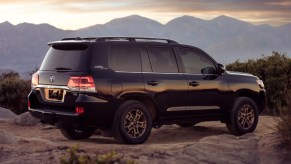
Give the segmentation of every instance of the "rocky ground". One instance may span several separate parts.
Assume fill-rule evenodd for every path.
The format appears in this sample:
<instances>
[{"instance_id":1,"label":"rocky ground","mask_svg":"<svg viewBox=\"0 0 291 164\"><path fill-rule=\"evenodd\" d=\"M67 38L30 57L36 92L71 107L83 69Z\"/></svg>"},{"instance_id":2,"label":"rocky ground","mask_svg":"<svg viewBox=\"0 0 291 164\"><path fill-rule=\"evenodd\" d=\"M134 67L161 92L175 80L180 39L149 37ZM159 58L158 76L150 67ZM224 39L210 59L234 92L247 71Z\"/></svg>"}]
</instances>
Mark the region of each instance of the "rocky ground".
<instances>
[{"instance_id":1,"label":"rocky ground","mask_svg":"<svg viewBox=\"0 0 291 164\"><path fill-rule=\"evenodd\" d=\"M61 157L67 153L67 149L72 146L78 145L83 152L92 156L109 152L114 150L125 159L133 160L139 163L177 163L181 164L186 163L278 163L285 163L291 161L286 161L285 152L279 145L280 142L278 133L276 132L277 118L268 116L261 116L259 122L257 129L253 133L238 137L229 134L225 125L219 122L210 122L200 123L190 128L182 128L175 125L164 126L159 129L153 129L150 137L145 144L137 145L127 145L117 144L113 138L106 138L99 135L92 136L90 139L79 141L72 141L65 139L57 128L49 125L44 125L40 124L26 113L22 115L18 116L6 113L4 118L5 109L0 109L0 163L20 163L24 164L41 163L59 163Z\"/></svg>"}]
</instances>

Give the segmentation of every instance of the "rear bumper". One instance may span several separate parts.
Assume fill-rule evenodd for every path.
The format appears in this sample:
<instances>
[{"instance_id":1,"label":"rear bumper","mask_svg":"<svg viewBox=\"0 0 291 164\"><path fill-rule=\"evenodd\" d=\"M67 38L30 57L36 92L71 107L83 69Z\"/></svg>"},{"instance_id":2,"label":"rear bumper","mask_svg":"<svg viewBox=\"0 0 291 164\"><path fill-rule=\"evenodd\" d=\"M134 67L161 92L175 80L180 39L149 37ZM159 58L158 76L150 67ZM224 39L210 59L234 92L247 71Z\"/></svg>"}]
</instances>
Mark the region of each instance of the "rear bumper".
<instances>
[{"instance_id":1,"label":"rear bumper","mask_svg":"<svg viewBox=\"0 0 291 164\"><path fill-rule=\"evenodd\" d=\"M37 90L32 90L28 97L30 104L29 112L30 112L32 116L37 118L47 123L51 124L55 124L61 126L70 126L75 128L88 127L100 128L105 129L110 128L113 122L115 114L119 104L119 102L115 100L107 100L99 98L95 95L83 94L67 94L64 103L50 102L44 101L39 91ZM84 113L80 114L75 114L75 107L84 107Z\"/></svg>"},{"instance_id":2,"label":"rear bumper","mask_svg":"<svg viewBox=\"0 0 291 164\"><path fill-rule=\"evenodd\" d=\"M46 123L54 124L58 123L59 124L68 125L70 124L74 126L78 126L82 123L80 123L80 118L78 115L71 113L57 113L53 111L38 109L29 109L29 111L32 116L37 118L41 120Z\"/></svg>"}]
</instances>

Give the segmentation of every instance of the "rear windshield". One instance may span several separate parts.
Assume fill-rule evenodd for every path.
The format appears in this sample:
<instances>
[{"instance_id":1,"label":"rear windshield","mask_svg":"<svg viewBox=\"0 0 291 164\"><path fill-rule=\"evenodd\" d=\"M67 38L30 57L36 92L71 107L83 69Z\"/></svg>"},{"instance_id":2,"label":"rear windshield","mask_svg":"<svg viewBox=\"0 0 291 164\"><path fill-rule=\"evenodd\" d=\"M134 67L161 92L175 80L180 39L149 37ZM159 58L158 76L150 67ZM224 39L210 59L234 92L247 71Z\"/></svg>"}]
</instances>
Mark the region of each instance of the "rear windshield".
<instances>
[{"instance_id":1,"label":"rear windshield","mask_svg":"<svg viewBox=\"0 0 291 164\"><path fill-rule=\"evenodd\" d=\"M52 46L48 51L46 55L40 68L40 70L45 71L55 70L62 71L86 71L88 64L87 65L88 59L88 45L78 44L64 44L60 45L52 45Z\"/></svg>"}]
</instances>

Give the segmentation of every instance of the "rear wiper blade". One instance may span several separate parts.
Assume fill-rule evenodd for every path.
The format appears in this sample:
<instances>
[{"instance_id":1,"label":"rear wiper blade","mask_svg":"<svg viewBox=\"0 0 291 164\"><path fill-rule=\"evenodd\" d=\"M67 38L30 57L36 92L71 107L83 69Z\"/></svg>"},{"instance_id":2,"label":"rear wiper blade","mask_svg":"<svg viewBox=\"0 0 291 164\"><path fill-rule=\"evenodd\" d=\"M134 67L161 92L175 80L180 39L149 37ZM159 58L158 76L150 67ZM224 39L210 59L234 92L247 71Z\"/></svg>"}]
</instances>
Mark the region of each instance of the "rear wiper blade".
<instances>
[{"instance_id":1,"label":"rear wiper blade","mask_svg":"<svg viewBox=\"0 0 291 164\"><path fill-rule=\"evenodd\" d=\"M55 67L54 69L59 70L57 71L62 71L73 70L71 68L63 67Z\"/></svg>"}]
</instances>

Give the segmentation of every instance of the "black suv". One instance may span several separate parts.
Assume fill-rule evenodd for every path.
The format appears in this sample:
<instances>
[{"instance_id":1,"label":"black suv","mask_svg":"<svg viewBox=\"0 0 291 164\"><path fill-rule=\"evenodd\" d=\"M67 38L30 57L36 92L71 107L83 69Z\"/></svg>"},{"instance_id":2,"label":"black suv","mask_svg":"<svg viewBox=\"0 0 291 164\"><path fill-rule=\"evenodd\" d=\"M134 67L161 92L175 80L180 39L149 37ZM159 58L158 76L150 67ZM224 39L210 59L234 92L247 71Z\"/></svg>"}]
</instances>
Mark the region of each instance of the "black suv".
<instances>
[{"instance_id":1,"label":"black suv","mask_svg":"<svg viewBox=\"0 0 291 164\"><path fill-rule=\"evenodd\" d=\"M265 91L263 82L257 77L250 74L225 71L224 66L218 63L202 50L192 46L183 45L171 40L154 38L114 37L102 37L100 38L66 38L62 40L49 43L50 48L47 53L39 70L32 76L32 90L29 96L29 111L35 117L46 123L57 125L66 138L75 140L89 138L96 129L102 129L104 136L113 136L119 141L131 144L143 143L150 135L152 127L158 128L163 125L176 124L182 127L190 127L199 122L219 120L224 123L232 134L241 135L254 131L257 125L259 115L265 107Z\"/></svg>"}]
</instances>

